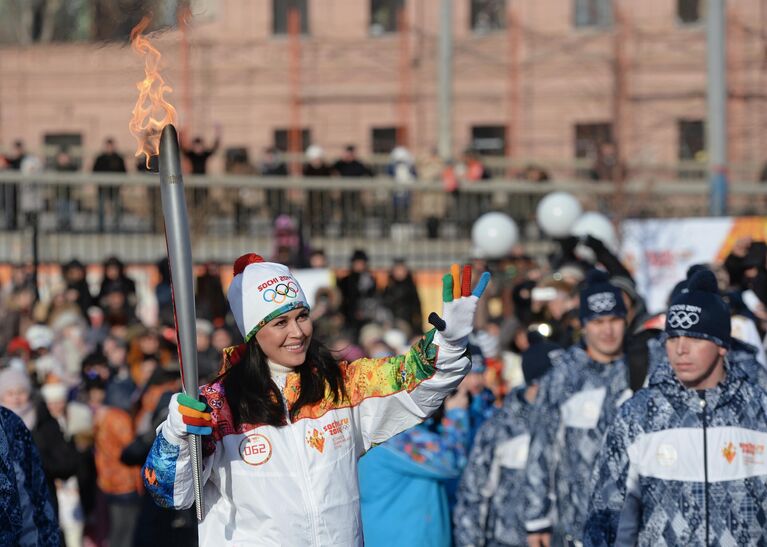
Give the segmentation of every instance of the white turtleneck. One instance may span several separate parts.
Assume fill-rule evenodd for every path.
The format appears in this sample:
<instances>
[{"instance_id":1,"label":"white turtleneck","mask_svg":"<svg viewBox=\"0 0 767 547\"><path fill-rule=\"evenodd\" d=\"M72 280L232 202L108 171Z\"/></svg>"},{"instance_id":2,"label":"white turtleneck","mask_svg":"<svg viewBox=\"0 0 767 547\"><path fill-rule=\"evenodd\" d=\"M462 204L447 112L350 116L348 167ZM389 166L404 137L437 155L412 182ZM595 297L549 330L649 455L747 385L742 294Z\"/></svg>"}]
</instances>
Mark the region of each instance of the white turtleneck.
<instances>
[{"instance_id":1,"label":"white turtleneck","mask_svg":"<svg viewBox=\"0 0 767 547\"><path fill-rule=\"evenodd\" d=\"M273 377L278 376L282 376L286 375L294 370L292 367L287 367L276 363L270 360L267 360L268 367Z\"/></svg>"}]
</instances>

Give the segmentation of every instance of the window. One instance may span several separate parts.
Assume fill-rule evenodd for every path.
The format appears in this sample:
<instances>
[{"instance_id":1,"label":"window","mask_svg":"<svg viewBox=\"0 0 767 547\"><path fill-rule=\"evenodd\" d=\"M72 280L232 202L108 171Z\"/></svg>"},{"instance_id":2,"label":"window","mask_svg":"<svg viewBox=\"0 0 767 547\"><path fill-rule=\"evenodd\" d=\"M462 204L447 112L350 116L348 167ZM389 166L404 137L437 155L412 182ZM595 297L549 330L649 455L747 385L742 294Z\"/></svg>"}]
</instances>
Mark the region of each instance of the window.
<instances>
[{"instance_id":1,"label":"window","mask_svg":"<svg viewBox=\"0 0 767 547\"><path fill-rule=\"evenodd\" d=\"M400 10L404 8L404 0L370 0L370 35L377 36L387 33L398 32L398 21Z\"/></svg>"},{"instance_id":2,"label":"window","mask_svg":"<svg viewBox=\"0 0 767 547\"><path fill-rule=\"evenodd\" d=\"M699 23L702 18L702 11L703 7L701 4L700 0L677 0L677 15L678 21L682 24L692 24Z\"/></svg>"},{"instance_id":3,"label":"window","mask_svg":"<svg viewBox=\"0 0 767 547\"><path fill-rule=\"evenodd\" d=\"M300 34L308 34L308 13L307 0L272 0L273 26L273 34L279 35L288 33L288 26L289 12L293 9L298 10L300 21Z\"/></svg>"},{"instance_id":4,"label":"window","mask_svg":"<svg viewBox=\"0 0 767 547\"><path fill-rule=\"evenodd\" d=\"M144 32L146 34L159 30L165 30L178 27L179 18L189 9L194 15L195 21L202 19L210 20L210 15L213 8L213 0L144 0L141 9L125 10L125 2L115 2L84 0L75 1L88 3L91 14L86 22L94 41L128 41L131 31L145 13L151 13L151 22Z\"/></svg>"},{"instance_id":5,"label":"window","mask_svg":"<svg viewBox=\"0 0 767 547\"><path fill-rule=\"evenodd\" d=\"M611 4L611 0L574 0L574 23L576 27L608 27L612 25L613 19Z\"/></svg>"},{"instance_id":6,"label":"window","mask_svg":"<svg viewBox=\"0 0 767 547\"><path fill-rule=\"evenodd\" d=\"M705 170L705 126L703 120L690 120L678 119L679 143L678 159L682 162L687 162L696 161L702 164L700 168L689 163L680 167L678 174L679 178L700 178L703 174Z\"/></svg>"},{"instance_id":7,"label":"window","mask_svg":"<svg viewBox=\"0 0 767 547\"><path fill-rule=\"evenodd\" d=\"M699 158L699 153L705 150L704 139L704 122L700 120L685 120L683 119L678 121L679 133L679 160L694 160Z\"/></svg>"},{"instance_id":8,"label":"window","mask_svg":"<svg viewBox=\"0 0 767 547\"><path fill-rule=\"evenodd\" d=\"M18 44L86 41L92 36L92 2L85 0L72 0L65 2L34 2L27 0L22 2L0 1L0 43L7 44Z\"/></svg>"},{"instance_id":9,"label":"window","mask_svg":"<svg viewBox=\"0 0 767 547\"><path fill-rule=\"evenodd\" d=\"M498 30L504 29L506 25L506 0L471 0L471 13L470 20L472 29L475 33L482 34Z\"/></svg>"},{"instance_id":10,"label":"window","mask_svg":"<svg viewBox=\"0 0 767 547\"><path fill-rule=\"evenodd\" d=\"M603 143L612 142L612 123L587 123L585 124L575 124L575 157L578 159L595 158L599 147Z\"/></svg>"},{"instance_id":11,"label":"window","mask_svg":"<svg viewBox=\"0 0 767 547\"><path fill-rule=\"evenodd\" d=\"M397 127L383 127L381 128L372 128L372 154L389 154L397 144Z\"/></svg>"},{"instance_id":12,"label":"window","mask_svg":"<svg viewBox=\"0 0 767 547\"><path fill-rule=\"evenodd\" d=\"M274 132L274 147L283 152L288 152L289 146L289 129L276 129ZM305 151L307 147L311 144L311 131L307 128L301 129L301 152Z\"/></svg>"},{"instance_id":13,"label":"window","mask_svg":"<svg viewBox=\"0 0 767 547\"><path fill-rule=\"evenodd\" d=\"M578 160L590 160L591 163L596 163L600 148L602 144L613 142L612 127L612 123L585 123L575 125L575 158ZM576 169L576 176L580 178L593 178L592 166L586 167L582 166Z\"/></svg>"},{"instance_id":14,"label":"window","mask_svg":"<svg viewBox=\"0 0 767 547\"><path fill-rule=\"evenodd\" d=\"M491 156L504 156L506 153L506 126L474 126L471 130L471 149L482 155Z\"/></svg>"}]
</instances>

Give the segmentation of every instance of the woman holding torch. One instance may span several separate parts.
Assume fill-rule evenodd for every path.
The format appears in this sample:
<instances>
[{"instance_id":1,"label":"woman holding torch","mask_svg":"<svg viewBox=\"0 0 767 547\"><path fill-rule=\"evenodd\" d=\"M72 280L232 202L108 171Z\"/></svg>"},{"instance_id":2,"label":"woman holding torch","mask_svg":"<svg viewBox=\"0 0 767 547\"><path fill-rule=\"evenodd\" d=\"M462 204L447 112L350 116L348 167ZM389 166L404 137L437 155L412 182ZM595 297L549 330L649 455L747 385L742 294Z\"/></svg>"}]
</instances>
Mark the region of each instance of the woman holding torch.
<instances>
[{"instance_id":1,"label":"woman holding torch","mask_svg":"<svg viewBox=\"0 0 767 547\"><path fill-rule=\"evenodd\" d=\"M308 302L298 282L284 265L264 261L260 256L251 253L236 260L227 299L246 343L226 350L221 375L212 383L201 388L199 401L181 394L173 397L168 418L161 426L142 473L147 489L159 505L188 509L194 502L191 458L187 441L190 435L203 435L203 498L206 515L199 525L200 545L322 545L355 546L363 544L356 462L371 447L420 422L437 410L446 396L455 389L471 366L465 350L478 300L490 277L486 272L471 293L471 269L464 267L462 280L457 265L443 280L443 317L432 314L429 321L436 326L404 355L383 359L366 359L338 363L313 336Z\"/></svg>"}]
</instances>

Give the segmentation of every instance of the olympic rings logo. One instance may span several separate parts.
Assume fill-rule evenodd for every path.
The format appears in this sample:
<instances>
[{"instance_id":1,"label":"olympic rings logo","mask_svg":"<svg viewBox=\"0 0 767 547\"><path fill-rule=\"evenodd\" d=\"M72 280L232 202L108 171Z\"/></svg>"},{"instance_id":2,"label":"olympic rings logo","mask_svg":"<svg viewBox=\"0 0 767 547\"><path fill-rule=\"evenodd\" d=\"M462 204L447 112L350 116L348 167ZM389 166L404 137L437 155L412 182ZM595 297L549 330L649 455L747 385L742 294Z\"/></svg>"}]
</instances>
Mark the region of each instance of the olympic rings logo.
<instances>
[{"instance_id":1,"label":"olympic rings logo","mask_svg":"<svg viewBox=\"0 0 767 547\"><path fill-rule=\"evenodd\" d=\"M281 283L277 285L272 289L271 288L264 291L263 296L264 301L280 304L291 298L295 298L298 294L298 285L292 281L286 283Z\"/></svg>"},{"instance_id":2,"label":"olympic rings logo","mask_svg":"<svg viewBox=\"0 0 767 547\"><path fill-rule=\"evenodd\" d=\"M686 330L697 324L700 320L699 314L695 312L688 312L680 310L674 310L669 313L667 320L668 325L673 329L681 329Z\"/></svg>"},{"instance_id":3,"label":"olympic rings logo","mask_svg":"<svg viewBox=\"0 0 767 547\"><path fill-rule=\"evenodd\" d=\"M616 305L616 299L614 293L609 292L600 293L594 294L588 297L588 306L591 311L595 313L600 313L613 310Z\"/></svg>"}]
</instances>

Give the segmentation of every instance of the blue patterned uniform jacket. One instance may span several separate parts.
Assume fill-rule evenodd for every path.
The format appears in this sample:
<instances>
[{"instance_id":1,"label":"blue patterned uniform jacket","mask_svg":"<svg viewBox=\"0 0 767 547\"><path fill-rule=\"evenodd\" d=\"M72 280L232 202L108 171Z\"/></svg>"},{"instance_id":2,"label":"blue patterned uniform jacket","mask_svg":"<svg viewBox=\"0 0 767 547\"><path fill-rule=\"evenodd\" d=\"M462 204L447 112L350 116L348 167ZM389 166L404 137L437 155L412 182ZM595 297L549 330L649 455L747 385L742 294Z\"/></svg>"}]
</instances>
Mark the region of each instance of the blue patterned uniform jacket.
<instances>
[{"instance_id":1,"label":"blue patterned uniform jacket","mask_svg":"<svg viewBox=\"0 0 767 547\"><path fill-rule=\"evenodd\" d=\"M767 393L755 383L738 364L728 363L725 381L700 395L678 383L667 361L653 372L649 387L641 390L622 407L618 417L609 430L594 472L594 489L585 530L585 545L645 545L650 546L699 545L735 546L767 544Z\"/></svg>"},{"instance_id":2,"label":"blue patterned uniform jacket","mask_svg":"<svg viewBox=\"0 0 767 547\"><path fill-rule=\"evenodd\" d=\"M29 431L19 417L5 407L0 407L0 546L43 547L56 547L60 545L59 529L53 509L40 458Z\"/></svg>"},{"instance_id":3,"label":"blue patterned uniform jacket","mask_svg":"<svg viewBox=\"0 0 767 547\"><path fill-rule=\"evenodd\" d=\"M763 389L767 389L767 371L762 364L757 361L757 348L743 341L733 338L727 356L728 363L736 364L745 372L747 376L760 385Z\"/></svg>"},{"instance_id":4,"label":"blue patterned uniform jacket","mask_svg":"<svg viewBox=\"0 0 767 547\"><path fill-rule=\"evenodd\" d=\"M526 527L529 533L553 527L561 534L580 540L589 502L592 470L602 444L604 433L617 414L618 407L631 396L626 363L622 358L607 364L593 361L581 346L573 346L552 360L553 368L542 380L537 405L534 434L531 443L526 475L525 498L524 496Z\"/></svg>"},{"instance_id":5,"label":"blue patterned uniform jacket","mask_svg":"<svg viewBox=\"0 0 767 547\"><path fill-rule=\"evenodd\" d=\"M453 517L455 543L457 547L483 547L517 545L527 545L527 538L523 514L524 506L521 502L525 479L525 468L529 451L532 411L532 405L524 399L524 386L509 392L504 402L504 407L484 424L478 433L459 487Z\"/></svg>"}]
</instances>

